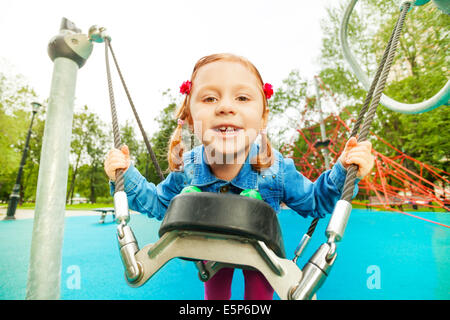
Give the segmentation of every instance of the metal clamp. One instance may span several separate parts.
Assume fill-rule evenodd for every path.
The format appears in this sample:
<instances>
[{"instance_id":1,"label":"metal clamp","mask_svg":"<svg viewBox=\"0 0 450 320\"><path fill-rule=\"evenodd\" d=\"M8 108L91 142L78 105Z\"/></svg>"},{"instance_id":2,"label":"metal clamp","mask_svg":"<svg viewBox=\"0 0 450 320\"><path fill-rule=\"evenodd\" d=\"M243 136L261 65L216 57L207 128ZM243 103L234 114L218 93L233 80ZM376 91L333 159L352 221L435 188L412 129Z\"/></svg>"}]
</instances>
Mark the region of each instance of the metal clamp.
<instances>
[{"instance_id":1,"label":"metal clamp","mask_svg":"<svg viewBox=\"0 0 450 320\"><path fill-rule=\"evenodd\" d=\"M307 299L310 300L321 286L329 274L337 256L336 252L331 259L328 259L331 247L329 243L323 243L302 270L303 274L302 278L297 285L292 287L289 293L289 300L303 300Z\"/></svg>"},{"instance_id":2,"label":"metal clamp","mask_svg":"<svg viewBox=\"0 0 450 320\"><path fill-rule=\"evenodd\" d=\"M336 204L325 233L328 238L329 238L329 242L335 242L333 241L339 242L343 237L352 208L352 204L345 200L339 200Z\"/></svg>"},{"instance_id":3,"label":"metal clamp","mask_svg":"<svg viewBox=\"0 0 450 320\"><path fill-rule=\"evenodd\" d=\"M123 191L116 191L114 195L114 204L115 214L116 220L115 218L116 223L120 224L123 222L128 223L130 219L128 204L127 194Z\"/></svg>"},{"instance_id":4,"label":"metal clamp","mask_svg":"<svg viewBox=\"0 0 450 320\"><path fill-rule=\"evenodd\" d=\"M303 276L300 282L295 286L291 288L289 295L289 299L298 300L311 299L317 291L322 285L331 270L331 268L335 261L337 256L336 243L342 239L352 208L351 203L344 200L339 200L336 204L325 233L328 238L327 243L322 244L316 252L310 259L303 269ZM296 256L295 260L299 256L309 239L303 239L296 251Z\"/></svg>"},{"instance_id":5,"label":"metal clamp","mask_svg":"<svg viewBox=\"0 0 450 320\"><path fill-rule=\"evenodd\" d=\"M125 275L129 283L133 283L139 281L143 274L143 268L141 263L137 261L135 256L139 249L136 239L130 227L123 220L117 227L117 235L118 243L120 251L121 258L125 269Z\"/></svg>"}]
</instances>

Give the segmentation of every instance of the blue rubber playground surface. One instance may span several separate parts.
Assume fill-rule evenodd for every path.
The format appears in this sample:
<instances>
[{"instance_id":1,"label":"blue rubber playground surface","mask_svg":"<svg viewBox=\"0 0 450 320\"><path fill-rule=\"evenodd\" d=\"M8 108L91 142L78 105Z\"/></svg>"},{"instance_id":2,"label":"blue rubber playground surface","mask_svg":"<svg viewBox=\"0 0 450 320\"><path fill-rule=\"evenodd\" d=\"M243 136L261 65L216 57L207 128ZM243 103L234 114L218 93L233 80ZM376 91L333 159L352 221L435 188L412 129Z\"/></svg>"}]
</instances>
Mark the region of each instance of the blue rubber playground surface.
<instances>
[{"instance_id":1,"label":"blue rubber playground surface","mask_svg":"<svg viewBox=\"0 0 450 320\"><path fill-rule=\"evenodd\" d=\"M330 275L317 295L319 299L370 300L377 299L438 300L450 298L450 229L397 213L353 209L342 243L338 243L338 256ZM70 217L65 219L65 226L61 278L61 299L70 300L84 299L93 300L115 299L164 300L203 300L203 284L198 280L196 268L192 262L176 259L172 260L140 288L131 288L126 284L116 241L116 226L109 215L105 224L99 224L99 215ZM33 219L0 222L0 299L25 299ZM294 250L312 220L302 218L290 210L283 210L279 215L288 259L292 258ZM130 223L141 248L146 244L156 241L160 223L143 215L132 215ZM301 268L325 239L324 232L329 217L320 221L311 241L299 262ZM243 276L240 270L235 271L232 289L232 299L239 300L243 298ZM450 225L450 213L411 212L427 219Z\"/></svg>"}]
</instances>

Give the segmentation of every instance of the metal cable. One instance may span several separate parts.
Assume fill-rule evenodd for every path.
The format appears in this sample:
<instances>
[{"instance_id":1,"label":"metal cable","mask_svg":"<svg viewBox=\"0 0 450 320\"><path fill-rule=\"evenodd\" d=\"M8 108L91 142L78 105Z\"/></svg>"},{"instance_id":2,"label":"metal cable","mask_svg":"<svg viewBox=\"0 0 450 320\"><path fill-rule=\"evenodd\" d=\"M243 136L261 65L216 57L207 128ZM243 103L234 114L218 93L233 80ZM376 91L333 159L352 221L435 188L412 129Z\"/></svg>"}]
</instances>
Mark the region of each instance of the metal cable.
<instances>
[{"instance_id":1,"label":"metal cable","mask_svg":"<svg viewBox=\"0 0 450 320\"><path fill-rule=\"evenodd\" d=\"M308 230L306 234L310 237L312 236L316 228L317 224L319 220L319 218L314 218L310 225Z\"/></svg>"},{"instance_id":2,"label":"metal cable","mask_svg":"<svg viewBox=\"0 0 450 320\"><path fill-rule=\"evenodd\" d=\"M115 104L114 95L110 70L109 64L108 49L109 39L105 36L105 56L107 76L109 94L111 111L112 121L112 126L114 141L114 147L118 149L121 147L121 141L116 109ZM116 170L115 192L124 191L124 185L123 170L121 169Z\"/></svg>"},{"instance_id":3,"label":"metal cable","mask_svg":"<svg viewBox=\"0 0 450 320\"><path fill-rule=\"evenodd\" d=\"M395 28L394 34L387 58L375 90L374 96L372 100L363 124L361 130L358 141L364 141L366 140L382 94L395 54L400 35L406 15L411 4L408 1L407 3L403 3L401 12ZM347 172L343 193L341 199L350 202L353 196L354 182L355 181L358 168L356 165L350 165Z\"/></svg>"},{"instance_id":4,"label":"metal cable","mask_svg":"<svg viewBox=\"0 0 450 320\"><path fill-rule=\"evenodd\" d=\"M372 99L373 93L379 80L381 74L391 47L392 42L398 23L398 19L392 32L389 40L384 52L381 60L377 69L376 75L372 81L369 91L368 91L357 119L352 130L350 137L356 136ZM314 218L306 234L311 237L316 229L319 219L320 218Z\"/></svg>"},{"instance_id":5,"label":"metal cable","mask_svg":"<svg viewBox=\"0 0 450 320\"><path fill-rule=\"evenodd\" d=\"M165 179L162 171L156 158L156 156L151 146L147 136L141 122L133 102L130 94L123 77L112 47L110 41L107 41L106 43L110 50L117 70L126 94L131 107L134 114L142 135L146 146L156 170L161 180L161 181Z\"/></svg>"},{"instance_id":6,"label":"metal cable","mask_svg":"<svg viewBox=\"0 0 450 320\"><path fill-rule=\"evenodd\" d=\"M373 93L376 87L383 69L388 55L390 50L393 38L398 25L399 20L397 20L390 37L378 67L375 75L372 81L371 85L363 103L363 105L358 115L358 117L353 127L350 137L356 136L359 130L361 124L367 111L369 106L372 99Z\"/></svg>"},{"instance_id":7,"label":"metal cable","mask_svg":"<svg viewBox=\"0 0 450 320\"><path fill-rule=\"evenodd\" d=\"M366 96L351 133L350 137L356 136L363 121L370 104L373 109L371 117L368 122L364 122L365 128L369 128L370 126L381 96L391 64L395 53L398 40L406 14L410 5L409 2L407 8L403 8L399 18L396 22L376 72ZM347 175L342 198L350 202L353 195L353 185L356 178L357 166L352 165L349 169ZM308 236L312 236L318 224L319 218L314 218L309 227L307 233ZM377 89L376 96L379 95L378 100L373 108L370 103L372 99L375 89ZM384 83L379 87L380 77L383 72L383 76L381 79ZM390 57L389 67L386 62L389 55ZM360 135L359 141L364 141ZM395 42L395 47L391 46L393 42ZM401 27L398 26L401 21Z\"/></svg>"}]
</instances>

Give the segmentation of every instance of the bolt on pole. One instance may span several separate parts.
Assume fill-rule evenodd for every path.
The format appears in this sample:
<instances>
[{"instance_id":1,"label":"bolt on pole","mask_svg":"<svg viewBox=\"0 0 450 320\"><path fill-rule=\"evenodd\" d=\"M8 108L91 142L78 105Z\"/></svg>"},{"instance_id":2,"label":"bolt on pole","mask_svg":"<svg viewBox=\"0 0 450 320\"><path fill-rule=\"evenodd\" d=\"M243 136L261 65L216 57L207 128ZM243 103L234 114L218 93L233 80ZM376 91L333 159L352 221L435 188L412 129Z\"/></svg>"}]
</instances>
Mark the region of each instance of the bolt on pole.
<instances>
[{"instance_id":1,"label":"bolt on pole","mask_svg":"<svg viewBox=\"0 0 450 320\"><path fill-rule=\"evenodd\" d=\"M82 67L92 52L92 44L86 36L72 22L63 17L61 24L60 33L49 41L48 53L54 64L50 95L48 104L36 193L36 201L28 277L26 293L26 299L52 300L60 298L60 287L65 208L70 146L76 82L78 69Z\"/></svg>"}]
</instances>

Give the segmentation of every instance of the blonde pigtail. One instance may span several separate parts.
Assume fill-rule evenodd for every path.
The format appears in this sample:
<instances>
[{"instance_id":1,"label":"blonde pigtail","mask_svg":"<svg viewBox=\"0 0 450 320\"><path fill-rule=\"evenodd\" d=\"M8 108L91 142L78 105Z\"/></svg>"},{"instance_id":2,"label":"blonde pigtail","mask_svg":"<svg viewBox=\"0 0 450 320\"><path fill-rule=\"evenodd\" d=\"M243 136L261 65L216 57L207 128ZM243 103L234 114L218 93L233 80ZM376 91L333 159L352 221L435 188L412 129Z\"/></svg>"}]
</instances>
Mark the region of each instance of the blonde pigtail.
<instances>
[{"instance_id":1,"label":"blonde pigtail","mask_svg":"<svg viewBox=\"0 0 450 320\"><path fill-rule=\"evenodd\" d=\"M261 145L260 150L257 156L251 161L253 169L259 172L272 166L273 162L273 155L272 148L265 129L264 129L260 131L261 141Z\"/></svg>"},{"instance_id":2,"label":"blonde pigtail","mask_svg":"<svg viewBox=\"0 0 450 320\"><path fill-rule=\"evenodd\" d=\"M179 171L183 164L183 160L184 146L181 139L182 133L182 124L179 123L176 128L171 137L169 144L168 157L169 169L172 171Z\"/></svg>"},{"instance_id":3,"label":"blonde pigtail","mask_svg":"<svg viewBox=\"0 0 450 320\"><path fill-rule=\"evenodd\" d=\"M176 128L171 137L169 142L168 155L168 162L170 171L181 171L183 164L183 155L185 148L184 144L182 142L182 129L183 125L189 114L187 106L189 102L187 95L180 108L174 113L178 123Z\"/></svg>"}]
</instances>

